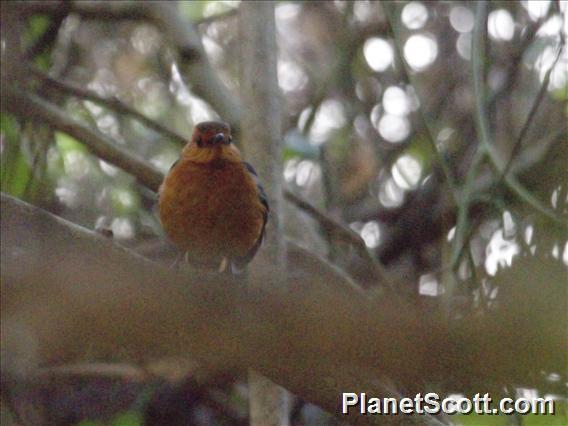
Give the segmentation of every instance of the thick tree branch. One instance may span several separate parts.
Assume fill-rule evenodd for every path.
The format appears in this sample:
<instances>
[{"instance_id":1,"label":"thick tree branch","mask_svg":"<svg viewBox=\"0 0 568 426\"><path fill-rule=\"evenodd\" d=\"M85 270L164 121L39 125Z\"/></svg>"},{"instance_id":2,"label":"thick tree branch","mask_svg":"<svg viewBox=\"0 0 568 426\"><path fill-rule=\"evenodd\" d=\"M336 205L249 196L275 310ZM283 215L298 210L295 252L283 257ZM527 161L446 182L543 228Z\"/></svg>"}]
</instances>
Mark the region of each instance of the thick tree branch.
<instances>
[{"instance_id":1,"label":"thick tree branch","mask_svg":"<svg viewBox=\"0 0 568 426\"><path fill-rule=\"evenodd\" d=\"M234 132L238 132L240 128L240 105L237 96L229 91L219 78L217 73L213 68L204 49L201 39L196 27L190 22L183 19L179 11L177 2L144 2L148 9L151 20L168 35L181 57L182 77L190 83L191 89L200 97L209 102L225 121L229 122ZM135 7L140 7L138 2Z\"/></svg>"},{"instance_id":2,"label":"thick tree branch","mask_svg":"<svg viewBox=\"0 0 568 426\"><path fill-rule=\"evenodd\" d=\"M20 13L27 14L59 14L63 8L86 19L146 20L155 24L171 43L180 56L184 79L189 82L192 90L199 96L211 104L224 120L229 122L234 130L238 130L240 125L240 105L234 94L229 91L218 77L207 57L199 34L194 24L185 20L179 12L177 2L146 1L142 2L119 1L113 2L81 1L61 2L29 1L31 2L21 2L18 6Z\"/></svg>"},{"instance_id":3,"label":"thick tree branch","mask_svg":"<svg viewBox=\"0 0 568 426\"><path fill-rule=\"evenodd\" d=\"M253 368L302 397L332 412L337 409L342 391L365 392L379 396L390 395L383 384L386 377L406 394L425 391L428 383L440 383L448 390L466 392L495 384L511 383L533 386L539 382L540 371L562 371L564 367L565 325L566 302L548 291L556 281L547 276L555 273L551 264L534 266L543 274L538 286L522 287L519 295L486 315L465 318L448 329L434 312L401 302L387 292L379 300L371 301L345 282L343 276L331 269L322 269L318 260L299 251L289 243L288 292L260 284L273 280L273 266L256 259L259 264L250 278L258 284L255 290L238 287L217 275L200 275L167 270L117 245L112 241L3 194L0 209L1 217L2 371L15 375L33 371L37 366L82 359L88 351L90 359L101 359L118 354L149 358L192 355L212 372L235 368Z\"/></svg>"}]
</instances>

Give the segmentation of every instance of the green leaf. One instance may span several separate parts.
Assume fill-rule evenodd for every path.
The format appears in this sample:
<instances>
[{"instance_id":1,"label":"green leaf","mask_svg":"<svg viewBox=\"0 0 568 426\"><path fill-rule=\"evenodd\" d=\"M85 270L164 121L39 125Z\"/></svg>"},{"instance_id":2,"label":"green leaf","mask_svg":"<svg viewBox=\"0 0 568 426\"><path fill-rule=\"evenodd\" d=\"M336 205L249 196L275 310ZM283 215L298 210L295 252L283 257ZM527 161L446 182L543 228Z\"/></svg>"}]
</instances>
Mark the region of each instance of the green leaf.
<instances>
[{"instance_id":1,"label":"green leaf","mask_svg":"<svg viewBox=\"0 0 568 426\"><path fill-rule=\"evenodd\" d=\"M189 2L185 1L178 3L180 12L184 15L191 21L195 21L203 18L205 9L210 1L191 1Z\"/></svg>"},{"instance_id":2,"label":"green leaf","mask_svg":"<svg viewBox=\"0 0 568 426\"><path fill-rule=\"evenodd\" d=\"M0 131L4 137L8 138L12 140L16 140L19 133L17 121L11 116L2 112L0 115Z\"/></svg>"},{"instance_id":3,"label":"green leaf","mask_svg":"<svg viewBox=\"0 0 568 426\"><path fill-rule=\"evenodd\" d=\"M108 423L104 423L100 421L94 420L84 420L78 423L77 426L103 426L106 424L112 426L141 426L143 423L143 419L141 413L136 411L127 411L117 415Z\"/></svg>"},{"instance_id":4,"label":"green leaf","mask_svg":"<svg viewBox=\"0 0 568 426\"><path fill-rule=\"evenodd\" d=\"M111 190L111 199L112 207L116 214L121 216L126 215L137 212L140 207L140 199L138 194L132 190L128 188L121 187L116 187Z\"/></svg>"},{"instance_id":5,"label":"green leaf","mask_svg":"<svg viewBox=\"0 0 568 426\"><path fill-rule=\"evenodd\" d=\"M128 411L115 417L111 422L111 426L141 426L143 423L143 419L141 413L136 411Z\"/></svg>"},{"instance_id":6,"label":"green leaf","mask_svg":"<svg viewBox=\"0 0 568 426\"><path fill-rule=\"evenodd\" d=\"M84 420L78 423L77 422L77 426L103 426L103 423L98 421L92 420Z\"/></svg>"},{"instance_id":7,"label":"green leaf","mask_svg":"<svg viewBox=\"0 0 568 426\"><path fill-rule=\"evenodd\" d=\"M28 47L37 41L45 32L48 28L50 23L50 18L45 15L34 15L29 19L29 23L27 32L23 35L24 41L25 46Z\"/></svg>"},{"instance_id":8,"label":"green leaf","mask_svg":"<svg viewBox=\"0 0 568 426\"><path fill-rule=\"evenodd\" d=\"M500 415L481 415L473 413L468 415L460 415L455 417L456 423L460 425L467 426L508 426L509 424L506 416Z\"/></svg>"},{"instance_id":9,"label":"green leaf","mask_svg":"<svg viewBox=\"0 0 568 426\"><path fill-rule=\"evenodd\" d=\"M9 171L5 174L7 175L2 179L1 186L2 191L6 192L16 197L20 198L23 196L29 181L32 177L31 169L22 152L19 150L16 157L13 161Z\"/></svg>"},{"instance_id":10,"label":"green leaf","mask_svg":"<svg viewBox=\"0 0 568 426\"><path fill-rule=\"evenodd\" d=\"M213 0L211 1L187 1L179 2L179 11L187 17L191 21L197 21L207 16L215 16L219 14L222 14L230 10L235 8L235 6L228 2L218 1ZM207 10L207 15L204 14Z\"/></svg>"},{"instance_id":11,"label":"green leaf","mask_svg":"<svg viewBox=\"0 0 568 426\"><path fill-rule=\"evenodd\" d=\"M20 136L19 126L17 122L12 116L5 114L0 114L0 130L2 142L1 181L0 189L16 197L22 197L28 185L29 181L32 177L31 168L22 150L19 142Z\"/></svg>"},{"instance_id":12,"label":"green leaf","mask_svg":"<svg viewBox=\"0 0 568 426\"><path fill-rule=\"evenodd\" d=\"M37 68L45 72L49 71L49 70L51 66L51 53L47 51L39 55L34 58L34 62Z\"/></svg>"},{"instance_id":13,"label":"green leaf","mask_svg":"<svg viewBox=\"0 0 568 426\"><path fill-rule=\"evenodd\" d=\"M74 151L87 152L86 148L78 141L74 138L65 133L59 132L55 132L55 138L56 144L58 148L62 155L65 155L69 153Z\"/></svg>"},{"instance_id":14,"label":"green leaf","mask_svg":"<svg viewBox=\"0 0 568 426\"><path fill-rule=\"evenodd\" d=\"M555 401L554 407L555 407L555 415L542 415L530 414L526 416L523 416L523 426L563 426L568 425L568 412L567 407L568 403L565 401Z\"/></svg>"}]
</instances>

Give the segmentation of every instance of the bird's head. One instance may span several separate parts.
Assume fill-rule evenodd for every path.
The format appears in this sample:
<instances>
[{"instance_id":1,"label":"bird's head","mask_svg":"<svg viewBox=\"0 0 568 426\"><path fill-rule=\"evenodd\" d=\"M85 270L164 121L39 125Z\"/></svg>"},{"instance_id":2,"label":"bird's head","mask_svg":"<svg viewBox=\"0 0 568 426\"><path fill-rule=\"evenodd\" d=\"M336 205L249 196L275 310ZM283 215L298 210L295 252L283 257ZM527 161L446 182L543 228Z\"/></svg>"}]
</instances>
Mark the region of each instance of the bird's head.
<instances>
[{"instance_id":1,"label":"bird's head","mask_svg":"<svg viewBox=\"0 0 568 426\"><path fill-rule=\"evenodd\" d=\"M215 121L208 121L206 122L202 122L196 125L192 137L192 142L197 148L205 149L232 144L232 139L230 127L227 123Z\"/></svg>"}]
</instances>

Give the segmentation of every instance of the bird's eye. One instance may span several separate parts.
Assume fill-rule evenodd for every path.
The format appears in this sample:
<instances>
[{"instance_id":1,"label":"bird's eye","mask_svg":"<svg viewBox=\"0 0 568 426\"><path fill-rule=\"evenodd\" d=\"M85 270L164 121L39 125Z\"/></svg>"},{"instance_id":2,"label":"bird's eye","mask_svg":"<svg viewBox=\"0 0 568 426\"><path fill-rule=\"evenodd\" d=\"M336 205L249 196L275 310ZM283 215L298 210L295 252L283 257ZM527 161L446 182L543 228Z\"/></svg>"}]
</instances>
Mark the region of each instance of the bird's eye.
<instances>
[{"instance_id":1,"label":"bird's eye","mask_svg":"<svg viewBox=\"0 0 568 426\"><path fill-rule=\"evenodd\" d=\"M229 143L231 143L233 139L232 136L229 135L227 139Z\"/></svg>"},{"instance_id":2,"label":"bird's eye","mask_svg":"<svg viewBox=\"0 0 568 426\"><path fill-rule=\"evenodd\" d=\"M202 141L201 137L199 137L196 139L196 143L198 147L202 147L203 144Z\"/></svg>"}]
</instances>

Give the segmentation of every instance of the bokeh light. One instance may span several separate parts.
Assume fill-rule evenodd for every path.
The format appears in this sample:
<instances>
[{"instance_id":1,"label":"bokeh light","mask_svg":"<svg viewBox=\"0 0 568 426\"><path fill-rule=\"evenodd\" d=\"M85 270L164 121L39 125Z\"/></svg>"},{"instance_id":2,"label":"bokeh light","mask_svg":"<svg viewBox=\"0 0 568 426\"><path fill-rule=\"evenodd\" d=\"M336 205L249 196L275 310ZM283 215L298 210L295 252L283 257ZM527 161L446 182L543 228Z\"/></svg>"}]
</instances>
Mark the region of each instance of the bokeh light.
<instances>
[{"instance_id":1,"label":"bokeh light","mask_svg":"<svg viewBox=\"0 0 568 426\"><path fill-rule=\"evenodd\" d=\"M526 0L521 3L526 10L527 10L530 17L533 21L535 21L545 16L547 13L550 6L550 0Z\"/></svg>"},{"instance_id":2,"label":"bokeh light","mask_svg":"<svg viewBox=\"0 0 568 426\"><path fill-rule=\"evenodd\" d=\"M392 176L395 182L401 189L408 190L415 189L419 184L422 173L422 167L419 161L413 156L406 154L404 154L397 159L391 170Z\"/></svg>"},{"instance_id":3,"label":"bokeh light","mask_svg":"<svg viewBox=\"0 0 568 426\"><path fill-rule=\"evenodd\" d=\"M491 38L498 40L505 41L509 41L513 39L515 28L515 24L512 16L507 10L503 9L499 9L491 12L488 17L488 32Z\"/></svg>"},{"instance_id":4,"label":"bokeh light","mask_svg":"<svg viewBox=\"0 0 568 426\"><path fill-rule=\"evenodd\" d=\"M402 11L401 19L405 26L410 29L418 29L423 27L426 22L428 18L428 12L426 8L422 3L418 2L412 2L405 5Z\"/></svg>"},{"instance_id":5,"label":"bokeh light","mask_svg":"<svg viewBox=\"0 0 568 426\"><path fill-rule=\"evenodd\" d=\"M386 70L393 62L393 50L390 44L382 38L372 37L365 42L363 49L364 56L368 64L374 71L381 72Z\"/></svg>"},{"instance_id":6,"label":"bokeh light","mask_svg":"<svg viewBox=\"0 0 568 426\"><path fill-rule=\"evenodd\" d=\"M410 105L409 100L405 91L397 86L389 86L385 91L383 95L383 100L382 100L384 109L387 113L396 115L403 116L408 114L410 110Z\"/></svg>"},{"instance_id":7,"label":"bokeh light","mask_svg":"<svg viewBox=\"0 0 568 426\"><path fill-rule=\"evenodd\" d=\"M404 190L398 186L392 178L388 178L387 180L381 183L379 190L379 200L384 207L390 208L394 208L400 206L404 200Z\"/></svg>"},{"instance_id":8,"label":"bokeh light","mask_svg":"<svg viewBox=\"0 0 568 426\"><path fill-rule=\"evenodd\" d=\"M472 31L474 26L474 17L473 12L468 8L460 5L452 8L449 17L451 26L458 32L463 33L468 33Z\"/></svg>"},{"instance_id":9,"label":"bokeh light","mask_svg":"<svg viewBox=\"0 0 568 426\"><path fill-rule=\"evenodd\" d=\"M328 99L322 102L317 112L312 126L310 132L311 142L318 144L325 142L334 131L342 127L346 124L346 118L343 104L339 101L334 99Z\"/></svg>"},{"instance_id":10,"label":"bokeh light","mask_svg":"<svg viewBox=\"0 0 568 426\"><path fill-rule=\"evenodd\" d=\"M381 136L386 140L393 143L403 142L408 136L410 132L410 124L408 118L392 114L385 114L380 119L378 125L378 130Z\"/></svg>"},{"instance_id":11,"label":"bokeh light","mask_svg":"<svg viewBox=\"0 0 568 426\"><path fill-rule=\"evenodd\" d=\"M435 60L438 54L438 46L436 41L433 36L424 34L417 34L410 36L404 45L404 58L413 69L417 71L422 71L429 67Z\"/></svg>"},{"instance_id":12,"label":"bokeh light","mask_svg":"<svg viewBox=\"0 0 568 426\"><path fill-rule=\"evenodd\" d=\"M380 239L380 228L379 224L375 221L371 221L364 224L361 230L360 234L364 241L367 247L371 248L375 248L379 245Z\"/></svg>"},{"instance_id":13,"label":"bokeh light","mask_svg":"<svg viewBox=\"0 0 568 426\"><path fill-rule=\"evenodd\" d=\"M510 267L512 264L513 258L521 252L518 244L514 240L505 238L503 229L499 229L494 232L486 248L485 270L491 276L495 276L499 268Z\"/></svg>"}]
</instances>

